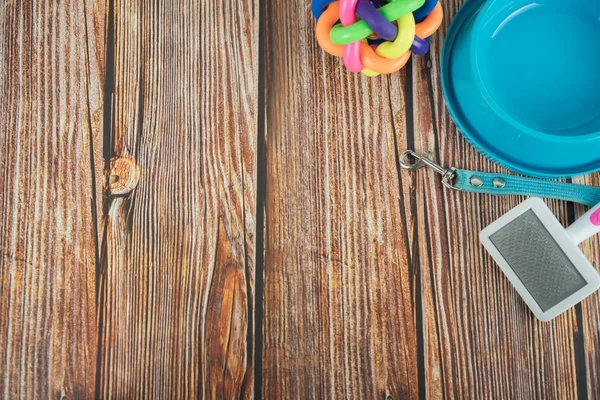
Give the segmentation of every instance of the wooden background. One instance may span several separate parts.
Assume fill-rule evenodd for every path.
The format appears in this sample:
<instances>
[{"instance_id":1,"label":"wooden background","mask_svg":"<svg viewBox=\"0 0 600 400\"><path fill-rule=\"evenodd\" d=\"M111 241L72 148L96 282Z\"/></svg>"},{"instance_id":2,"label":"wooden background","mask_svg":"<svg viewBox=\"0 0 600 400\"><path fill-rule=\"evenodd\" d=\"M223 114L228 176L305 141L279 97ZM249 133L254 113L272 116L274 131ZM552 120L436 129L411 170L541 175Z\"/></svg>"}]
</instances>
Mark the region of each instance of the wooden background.
<instances>
[{"instance_id":1,"label":"wooden background","mask_svg":"<svg viewBox=\"0 0 600 400\"><path fill-rule=\"evenodd\" d=\"M314 39L315 23L307 2L295 6L277 1L151 0L1 0L0 9L0 398L342 398L375 399L443 398L600 399L600 302L597 294L550 323L538 323L479 244L478 231L523 200L456 193L444 189L433 171L400 171L397 155L405 149L432 150L441 164L486 171L501 171L474 151L456 131L443 105L438 64L444 36L461 1L443 1L446 18L426 57L414 57L399 74L375 78L347 73L339 60L323 54ZM581 214L584 208L554 201L551 206L565 225ZM582 246L597 267L600 253L597 239ZM576 180L600 186L600 174Z\"/></svg>"}]
</instances>

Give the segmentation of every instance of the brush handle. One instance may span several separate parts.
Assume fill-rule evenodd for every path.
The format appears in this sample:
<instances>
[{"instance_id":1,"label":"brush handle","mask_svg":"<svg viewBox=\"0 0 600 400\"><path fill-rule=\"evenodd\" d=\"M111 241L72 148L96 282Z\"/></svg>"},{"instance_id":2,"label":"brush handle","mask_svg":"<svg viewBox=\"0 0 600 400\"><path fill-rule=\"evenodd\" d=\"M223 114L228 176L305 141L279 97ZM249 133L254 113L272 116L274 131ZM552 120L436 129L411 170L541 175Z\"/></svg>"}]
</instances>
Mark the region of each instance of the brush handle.
<instances>
[{"instance_id":1,"label":"brush handle","mask_svg":"<svg viewBox=\"0 0 600 400\"><path fill-rule=\"evenodd\" d=\"M587 213L580 218L569 227L567 229L567 233L569 233L575 242L578 244L600 232L600 204L598 204L587 212Z\"/></svg>"}]
</instances>

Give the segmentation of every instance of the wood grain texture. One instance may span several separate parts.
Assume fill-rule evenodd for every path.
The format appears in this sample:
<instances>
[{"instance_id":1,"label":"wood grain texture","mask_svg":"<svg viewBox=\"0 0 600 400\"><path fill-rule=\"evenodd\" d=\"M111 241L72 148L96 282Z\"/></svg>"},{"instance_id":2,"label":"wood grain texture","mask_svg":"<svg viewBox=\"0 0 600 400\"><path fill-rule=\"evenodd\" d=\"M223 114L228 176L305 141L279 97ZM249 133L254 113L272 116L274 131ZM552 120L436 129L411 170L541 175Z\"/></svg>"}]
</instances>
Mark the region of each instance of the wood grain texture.
<instances>
[{"instance_id":1,"label":"wood grain texture","mask_svg":"<svg viewBox=\"0 0 600 400\"><path fill-rule=\"evenodd\" d=\"M432 41L429 56L413 58L405 70L393 76L370 79L344 72L341 60L327 56L310 41L290 48L290 44L313 35L315 24L308 9L285 7L266 1L267 62L266 91L266 169L263 358L263 397L268 398L418 398L534 398L545 399L598 398L600 391L598 380L598 294L549 324L538 323L478 241L480 230L524 199L516 197L505 199L447 191L432 170L413 174L398 169L396 157L403 149L432 150L443 165L486 171L505 171L483 158L459 135L443 105L438 64L444 35L461 2L445 1L446 21ZM551 207L566 226L581 210L553 200ZM598 249L587 244L587 253L597 266Z\"/></svg>"},{"instance_id":2,"label":"wood grain texture","mask_svg":"<svg viewBox=\"0 0 600 400\"><path fill-rule=\"evenodd\" d=\"M101 141L103 105L105 7L103 1L4 1L0 3L0 398L91 398L94 394L97 336L95 300L97 198L101 184L97 179L102 172Z\"/></svg>"},{"instance_id":3,"label":"wood grain texture","mask_svg":"<svg viewBox=\"0 0 600 400\"><path fill-rule=\"evenodd\" d=\"M389 79L369 79L346 73L339 61L324 55L313 40L314 20L307 7L283 7L273 1L266 1L267 44L266 107L266 180L262 394L264 398L331 398L398 399L417 398L418 388L416 309L416 270L410 257L409 238L415 228L405 218L406 209L400 206L403 188L400 182L390 101L402 106L404 98L401 90L391 93ZM392 79L398 87L401 81L396 75ZM300 46L297 38L306 38Z\"/></svg>"},{"instance_id":4,"label":"wood grain texture","mask_svg":"<svg viewBox=\"0 0 600 400\"><path fill-rule=\"evenodd\" d=\"M254 286L258 48L258 2L180 1L114 1L114 11L114 131L111 144L115 161L126 156L134 158L140 171L139 180L131 192L109 193L101 275L100 315L101 355L98 395L108 398L248 398L253 394L254 332ZM121 174L113 170L113 182Z\"/></svg>"},{"instance_id":5,"label":"wood grain texture","mask_svg":"<svg viewBox=\"0 0 600 400\"><path fill-rule=\"evenodd\" d=\"M590 300L582 303L581 309L577 308L578 326L577 336L582 343L580 357L577 361L585 370L586 386L589 398L592 399L600 399L600 304L599 295L595 294ZM597 269L600 270L600 243L596 237L583 243L581 247L584 253ZM575 178L573 182L597 186L600 186L600 172L588 176ZM577 218L585 213L585 208L577 205L573 216Z\"/></svg>"},{"instance_id":6,"label":"wood grain texture","mask_svg":"<svg viewBox=\"0 0 600 400\"><path fill-rule=\"evenodd\" d=\"M398 75L370 78L347 72L340 61L323 53L314 40L315 22L307 5L289 8L274 0L244 2L119 0L101 1L0 1L0 398L219 398L502 399L600 399L600 303L598 293L549 324L538 323L478 241L479 230L522 201L522 197L498 198L447 191L433 171L406 172L399 167L398 154L405 149L432 150L440 164L482 171L505 171L482 157L460 136L445 109L440 85L439 62L443 37L462 0L443 1L446 18L426 57L415 57ZM583 213L584 208L552 200L551 207L565 226ZM589 240L581 248L599 269L599 240ZM599 173L573 181L600 186Z\"/></svg>"}]
</instances>

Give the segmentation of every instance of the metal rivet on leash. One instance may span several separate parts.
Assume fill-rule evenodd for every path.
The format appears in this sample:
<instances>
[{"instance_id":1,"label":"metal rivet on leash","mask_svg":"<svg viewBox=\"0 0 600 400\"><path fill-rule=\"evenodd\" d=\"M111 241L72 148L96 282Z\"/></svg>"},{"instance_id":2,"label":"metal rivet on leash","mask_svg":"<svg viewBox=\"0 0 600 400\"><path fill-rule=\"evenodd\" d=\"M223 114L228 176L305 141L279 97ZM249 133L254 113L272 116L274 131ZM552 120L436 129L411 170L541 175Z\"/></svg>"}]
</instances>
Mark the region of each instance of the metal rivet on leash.
<instances>
[{"instance_id":1,"label":"metal rivet on leash","mask_svg":"<svg viewBox=\"0 0 600 400\"><path fill-rule=\"evenodd\" d=\"M503 188L506 186L506 182L504 179L500 178L494 178L493 181L494 186L497 188Z\"/></svg>"},{"instance_id":2,"label":"metal rivet on leash","mask_svg":"<svg viewBox=\"0 0 600 400\"><path fill-rule=\"evenodd\" d=\"M480 177L476 176L472 176L470 180L471 185L475 187L480 187L483 185L483 181Z\"/></svg>"}]
</instances>

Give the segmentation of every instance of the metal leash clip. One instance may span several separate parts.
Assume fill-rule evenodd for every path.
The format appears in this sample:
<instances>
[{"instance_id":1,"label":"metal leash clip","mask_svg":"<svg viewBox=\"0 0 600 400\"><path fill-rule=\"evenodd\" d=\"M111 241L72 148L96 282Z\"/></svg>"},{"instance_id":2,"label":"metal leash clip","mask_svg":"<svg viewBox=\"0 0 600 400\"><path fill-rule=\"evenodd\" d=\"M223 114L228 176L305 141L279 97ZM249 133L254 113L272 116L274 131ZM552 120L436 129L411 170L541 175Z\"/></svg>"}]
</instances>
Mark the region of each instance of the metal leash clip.
<instances>
[{"instance_id":1,"label":"metal leash clip","mask_svg":"<svg viewBox=\"0 0 600 400\"><path fill-rule=\"evenodd\" d=\"M447 188L458 191L462 191L463 190L455 186L456 168L454 167L447 169L434 162L431 158L433 157L432 152L426 152L420 155L411 150L405 150L400 156L400 164L404 169L411 170L418 170L424 167L429 167L442 176L442 184ZM413 157L416 161L413 163L410 162L409 157Z\"/></svg>"}]
</instances>

